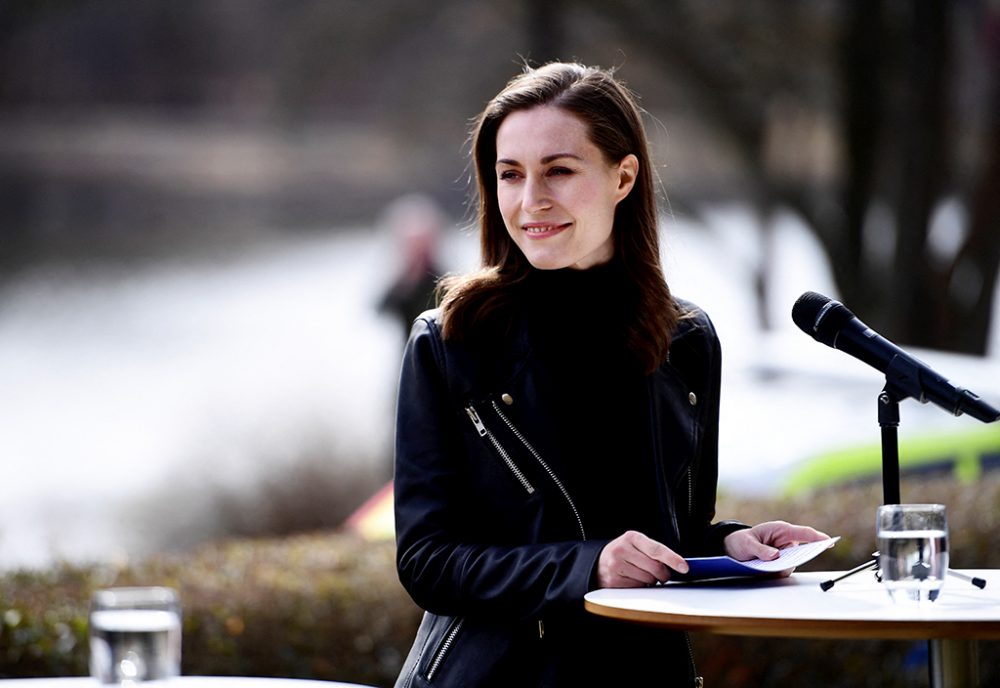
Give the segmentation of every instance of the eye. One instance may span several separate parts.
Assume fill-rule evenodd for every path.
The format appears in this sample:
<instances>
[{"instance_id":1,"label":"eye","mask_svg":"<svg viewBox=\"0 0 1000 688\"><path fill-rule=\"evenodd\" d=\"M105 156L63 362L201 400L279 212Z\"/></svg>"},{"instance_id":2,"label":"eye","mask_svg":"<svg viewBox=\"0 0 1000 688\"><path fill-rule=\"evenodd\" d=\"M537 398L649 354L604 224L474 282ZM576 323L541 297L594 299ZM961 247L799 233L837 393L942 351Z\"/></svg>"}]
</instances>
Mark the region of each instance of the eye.
<instances>
[{"instance_id":1,"label":"eye","mask_svg":"<svg viewBox=\"0 0 1000 688\"><path fill-rule=\"evenodd\" d=\"M511 181L516 180L519 176L515 170L507 170L502 170L498 172L498 179L502 181Z\"/></svg>"},{"instance_id":2,"label":"eye","mask_svg":"<svg viewBox=\"0 0 1000 688\"><path fill-rule=\"evenodd\" d=\"M573 170L566 167L557 167L549 168L548 174L551 176L561 176L573 174Z\"/></svg>"}]
</instances>

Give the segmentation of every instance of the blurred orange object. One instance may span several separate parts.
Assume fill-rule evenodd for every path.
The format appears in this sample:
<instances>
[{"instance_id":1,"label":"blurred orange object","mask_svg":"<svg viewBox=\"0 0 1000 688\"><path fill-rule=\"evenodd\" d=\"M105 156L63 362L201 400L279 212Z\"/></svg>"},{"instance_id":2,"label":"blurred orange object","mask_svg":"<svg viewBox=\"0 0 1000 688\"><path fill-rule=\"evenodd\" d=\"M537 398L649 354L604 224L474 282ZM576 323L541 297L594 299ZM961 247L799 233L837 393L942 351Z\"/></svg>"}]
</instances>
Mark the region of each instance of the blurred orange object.
<instances>
[{"instance_id":1,"label":"blurred orange object","mask_svg":"<svg viewBox=\"0 0 1000 688\"><path fill-rule=\"evenodd\" d=\"M348 517L344 524L345 528L367 540L385 540L394 538L393 484L391 481L381 488Z\"/></svg>"}]
</instances>

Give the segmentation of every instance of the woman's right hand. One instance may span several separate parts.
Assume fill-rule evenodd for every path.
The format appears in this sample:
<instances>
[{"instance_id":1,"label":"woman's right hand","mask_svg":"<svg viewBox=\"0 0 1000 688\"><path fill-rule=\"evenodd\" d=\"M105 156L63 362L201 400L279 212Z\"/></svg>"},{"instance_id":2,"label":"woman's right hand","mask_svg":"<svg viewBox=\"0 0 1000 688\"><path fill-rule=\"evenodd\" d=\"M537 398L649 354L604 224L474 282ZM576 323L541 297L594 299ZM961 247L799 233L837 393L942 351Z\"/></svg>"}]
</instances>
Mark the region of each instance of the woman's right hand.
<instances>
[{"instance_id":1,"label":"woman's right hand","mask_svg":"<svg viewBox=\"0 0 1000 688\"><path fill-rule=\"evenodd\" d=\"M688 565L682 557L666 546L636 531L627 531L622 535L608 543L600 553L597 568L597 586L603 588L619 588L642 587L669 580L672 572L687 573Z\"/></svg>"}]
</instances>

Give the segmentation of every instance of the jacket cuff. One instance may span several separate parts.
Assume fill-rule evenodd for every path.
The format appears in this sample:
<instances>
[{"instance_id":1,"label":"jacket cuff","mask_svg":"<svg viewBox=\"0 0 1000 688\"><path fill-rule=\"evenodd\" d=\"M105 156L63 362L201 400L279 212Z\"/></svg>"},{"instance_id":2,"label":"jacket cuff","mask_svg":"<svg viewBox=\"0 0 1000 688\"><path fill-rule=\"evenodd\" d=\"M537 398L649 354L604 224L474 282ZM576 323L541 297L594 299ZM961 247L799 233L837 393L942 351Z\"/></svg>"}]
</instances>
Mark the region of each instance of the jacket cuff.
<instances>
[{"instance_id":1,"label":"jacket cuff","mask_svg":"<svg viewBox=\"0 0 1000 688\"><path fill-rule=\"evenodd\" d=\"M597 571L600 554L603 550L610 540L588 540L583 543L585 545L586 555L591 561L590 570L587 583L586 592L598 589L597 576Z\"/></svg>"}]
</instances>

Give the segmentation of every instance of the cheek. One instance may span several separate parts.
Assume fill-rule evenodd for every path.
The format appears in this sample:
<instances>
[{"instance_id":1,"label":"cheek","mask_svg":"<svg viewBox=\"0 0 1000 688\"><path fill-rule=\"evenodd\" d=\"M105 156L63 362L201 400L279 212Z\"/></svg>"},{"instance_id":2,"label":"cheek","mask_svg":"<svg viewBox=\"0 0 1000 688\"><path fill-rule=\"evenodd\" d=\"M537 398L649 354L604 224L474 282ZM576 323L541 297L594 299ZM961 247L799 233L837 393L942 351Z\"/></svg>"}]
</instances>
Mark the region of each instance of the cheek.
<instances>
[{"instance_id":1,"label":"cheek","mask_svg":"<svg viewBox=\"0 0 1000 688\"><path fill-rule=\"evenodd\" d=\"M606 219L613 220L620 198L606 187L599 189L595 189L592 197L595 202L595 210L599 213Z\"/></svg>"},{"instance_id":2,"label":"cheek","mask_svg":"<svg viewBox=\"0 0 1000 688\"><path fill-rule=\"evenodd\" d=\"M506 226L510 227L510 222L513 218L513 214L516 212L517 204L516 200L510 190L505 193L501 191L497 195L497 202L498 208Z\"/></svg>"}]
</instances>

